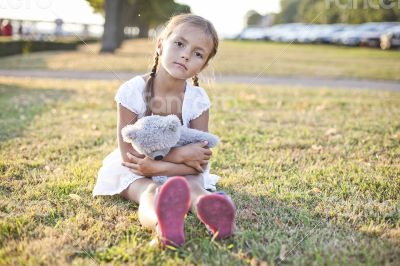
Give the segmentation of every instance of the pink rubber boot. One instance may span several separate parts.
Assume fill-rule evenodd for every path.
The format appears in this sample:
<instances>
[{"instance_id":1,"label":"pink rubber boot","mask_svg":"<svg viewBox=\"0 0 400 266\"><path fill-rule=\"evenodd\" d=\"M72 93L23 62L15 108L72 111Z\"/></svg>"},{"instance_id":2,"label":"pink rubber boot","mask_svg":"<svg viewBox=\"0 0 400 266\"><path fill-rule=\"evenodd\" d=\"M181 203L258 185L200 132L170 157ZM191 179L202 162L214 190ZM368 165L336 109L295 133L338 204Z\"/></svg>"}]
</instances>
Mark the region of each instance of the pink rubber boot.
<instances>
[{"instance_id":1,"label":"pink rubber boot","mask_svg":"<svg viewBox=\"0 0 400 266\"><path fill-rule=\"evenodd\" d=\"M218 239L222 239L232 235L234 232L234 222L236 209L234 204L230 198L223 193L215 193L203 196L199 200L197 204L197 215L199 218L214 235L217 234L215 238Z\"/></svg>"},{"instance_id":2,"label":"pink rubber boot","mask_svg":"<svg viewBox=\"0 0 400 266\"><path fill-rule=\"evenodd\" d=\"M184 227L184 219L190 207L190 193L189 186L185 178L180 176L176 176L169 179L162 185L158 193L156 200L155 212L158 219L158 231L161 242L165 245L180 246L185 242Z\"/></svg>"}]
</instances>

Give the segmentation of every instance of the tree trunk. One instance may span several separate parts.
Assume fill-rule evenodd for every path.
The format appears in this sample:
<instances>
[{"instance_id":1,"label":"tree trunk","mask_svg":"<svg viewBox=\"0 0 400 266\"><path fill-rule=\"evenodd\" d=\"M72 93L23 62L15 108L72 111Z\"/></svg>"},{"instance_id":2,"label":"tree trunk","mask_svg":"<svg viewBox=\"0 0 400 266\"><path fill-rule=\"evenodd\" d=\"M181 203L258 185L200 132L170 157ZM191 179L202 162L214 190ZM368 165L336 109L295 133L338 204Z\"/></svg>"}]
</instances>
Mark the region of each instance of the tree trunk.
<instances>
[{"instance_id":1,"label":"tree trunk","mask_svg":"<svg viewBox=\"0 0 400 266\"><path fill-rule=\"evenodd\" d=\"M117 48L120 48L125 38L125 34L124 29L126 24L125 23L123 16L122 15L124 14L119 14L122 16L121 19L118 20L118 25L117 42Z\"/></svg>"},{"instance_id":2,"label":"tree trunk","mask_svg":"<svg viewBox=\"0 0 400 266\"><path fill-rule=\"evenodd\" d=\"M148 38L149 27L148 23L144 22L143 22L138 25L139 27L139 33L138 37L141 38Z\"/></svg>"},{"instance_id":3,"label":"tree trunk","mask_svg":"<svg viewBox=\"0 0 400 266\"><path fill-rule=\"evenodd\" d=\"M125 33L124 31L125 27L129 25L129 20L132 13L133 7L134 6L127 1L125 0L122 2L122 6L121 11L119 14L120 17L119 22L118 30L117 47L120 48L122 44L125 39Z\"/></svg>"},{"instance_id":4,"label":"tree trunk","mask_svg":"<svg viewBox=\"0 0 400 266\"><path fill-rule=\"evenodd\" d=\"M118 46L119 34L119 28L121 25L121 18L122 20L121 13L124 0L105 0L105 18L104 31L102 39L102 46L100 52L104 52L113 53Z\"/></svg>"}]
</instances>

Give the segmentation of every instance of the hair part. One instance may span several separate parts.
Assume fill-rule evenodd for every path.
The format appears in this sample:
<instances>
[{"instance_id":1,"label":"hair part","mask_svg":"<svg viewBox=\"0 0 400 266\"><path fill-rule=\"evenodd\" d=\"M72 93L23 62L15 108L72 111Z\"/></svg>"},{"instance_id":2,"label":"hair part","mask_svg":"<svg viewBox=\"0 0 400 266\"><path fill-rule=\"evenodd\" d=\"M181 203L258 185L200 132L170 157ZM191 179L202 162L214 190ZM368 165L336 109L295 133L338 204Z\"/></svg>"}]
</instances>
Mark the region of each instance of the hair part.
<instances>
[{"instance_id":1,"label":"hair part","mask_svg":"<svg viewBox=\"0 0 400 266\"><path fill-rule=\"evenodd\" d=\"M203 17L191 14L180 14L170 18L160 36L159 39L167 39L173 32L178 26L185 24L189 24L203 30L206 34L210 36L213 42L213 48L206 61L205 66L209 60L215 56L218 50L219 40L218 35L214 27L211 22L203 18ZM158 52L156 52L153 65L151 71L150 76L146 83L145 88L143 93L146 106L145 116L148 116L152 114L151 107L151 101L154 96L154 81L156 74L158 66L159 56ZM192 77L193 85L199 86L199 80L197 75Z\"/></svg>"}]
</instances>

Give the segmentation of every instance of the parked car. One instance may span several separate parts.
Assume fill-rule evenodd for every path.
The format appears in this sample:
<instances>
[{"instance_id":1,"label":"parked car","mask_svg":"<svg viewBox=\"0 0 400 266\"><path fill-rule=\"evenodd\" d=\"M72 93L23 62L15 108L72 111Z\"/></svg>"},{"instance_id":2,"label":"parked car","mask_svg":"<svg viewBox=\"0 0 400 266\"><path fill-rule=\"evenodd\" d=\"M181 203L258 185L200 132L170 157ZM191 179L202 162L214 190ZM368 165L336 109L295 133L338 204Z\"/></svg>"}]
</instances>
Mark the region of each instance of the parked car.
<instances>
[{"instance_id":1,"label":"parked car","mask_svg":"<svg viewBox=\"0 0 400 266\"><path fill-rule=\"evenodd\" d=\"M306 24L300 23L290 23L288 24L284 24L280 26L278 30L275 31L273 35L269 36L272 41L281 42L294 42L298 33L298 31Z\"/></svg>"},{"instance_id":2,"label":"parked car","mask_svg":"<svg viewBox=\"0 0 400 266\"><path fill-rule=\"evenodd\" d=\"M342 44L350 46L356 46L363 45L375 47L379 47L380 38L381 34L382 34L389 28L394 26L399 23L393 22L384 22L380 23L374 22L368 22L370 23L365 23L358 26L353 29L354 30L347 31L342 35L339 42Z\"/></svg>"},{"instance_id":3,"label":"parked car","mask_svg":"<svg viewBox=\"0 0 400 266\"><path fill-rule=\"evenodd\" d=\"M321 31L322 25L310 24L306 25L305 25L297 29L296 33L295 31L295 36L294 41L300 43L310 43L314 42L315 38L319 33Z\"/></svg>"},{"instance_id":4,"label":"parked car","mask_svg":"<svg viewBox=\"0 0 400 266\"><path fill-rule=\"evenodd\" d=\"M380 23L376 26L375 30L365 32L361 37L360 44L372 47L379 47L380 45L380 36L384 33L389 29L396 26L399 26L400 24L396 22L383 22L385 23Z\"/></svg>"},{"instance_id":5,"label":"parked car","mask_svg":"<svg viewBox=\"0 0 400 266\"><path fill-rule=\"evenodd\" d=\"M352 24L312 24L296 23L280 24L269 27L250 27L245 29L238 35L237 39L260 40L268 40L277 42L300 43L326 43L350 46L361 46L381 47L385 49L398 46L399 39L398 35L400 24L399 22L370 22L356 25Z\"/></svg>"},{"instance_id":6,"label":"parked car","mask_svg":"<svg viewBox=\"0 0 400 266\"><path fill-rule=\"evenodd\" d=\"M272 26L268 28L266 28L266 29L264 37L264 40L273 40L272 37L280 33L280 31L286 27L286 24L279 24L277 25Z\"/></svg>"},{"instance_id":7,"label":"parked car","mask_svg":"<svg viewBox=\"0 0 400 266\"><path fill-rule=\"evenodd\" d=\"M345 24L332 24L328 25L324 25L315 37L314 41L312 42L318 43L329 44L333 43L333 40L334 36L341 33L346 29L347 25Z\"/></svg>"},{"instance_id":8,"label":"parked car","mask_svg":"<svg viewBox=\"0 0 400 266\"><path fill-rule=\"evenodd\" d=\"M239 34L238 39L247 40L263 40L266 33L266 29L265 28L257 27L249 27L245 29Z\"/></svg>"},{"instance_id":9,"label":"parked car","mask_svg":"<svg viewBox=\"0 0 400 266\"><path fill-rule=\"evenodd\" d=\"M385 50L388 49L400 47L400 26L396 26L388 29L385 33L380 36L380 47Z\"/></svg>"},{"instance_id":10,"label":"parked car","mask_svg":"<svg viewBox=\"0 0 400 266\"><path fill-rule=\"evenodd\" d=\"M334 44L341 45L343 44L342 39L351 34L351 32L355 31L355 29L359 26L353 25L346 25L340 30L332 33L330 37L330 43Z\"/></svg>"}]
</instances>

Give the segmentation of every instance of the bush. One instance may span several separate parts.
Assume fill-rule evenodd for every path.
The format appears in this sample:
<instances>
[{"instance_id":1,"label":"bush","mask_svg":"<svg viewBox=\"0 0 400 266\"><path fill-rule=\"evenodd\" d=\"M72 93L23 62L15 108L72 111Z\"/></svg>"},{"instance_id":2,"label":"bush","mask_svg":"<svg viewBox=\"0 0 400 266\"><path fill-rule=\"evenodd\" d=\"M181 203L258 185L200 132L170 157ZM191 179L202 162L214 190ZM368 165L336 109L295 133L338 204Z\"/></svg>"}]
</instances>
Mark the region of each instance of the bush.
<instances>
[{"instance_id":1,"label":"bush","mask_svg":"<svg viewBox=\"0 0 400 266\"><path fill-rule=\"evenodd\" d=\"M25 53L23 54L34 52L52 50L75 50L81 42L80 40L66 41L44 41L22 40L10 40L4 39L0 41L0 57ZM89 42L93 42L90 39ZM89 41L84 41L87 42Z\"/></svg>"}]
</instances>

